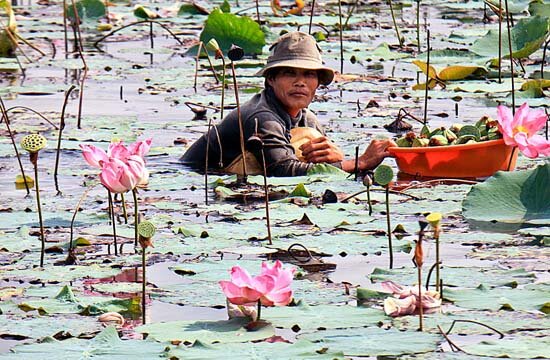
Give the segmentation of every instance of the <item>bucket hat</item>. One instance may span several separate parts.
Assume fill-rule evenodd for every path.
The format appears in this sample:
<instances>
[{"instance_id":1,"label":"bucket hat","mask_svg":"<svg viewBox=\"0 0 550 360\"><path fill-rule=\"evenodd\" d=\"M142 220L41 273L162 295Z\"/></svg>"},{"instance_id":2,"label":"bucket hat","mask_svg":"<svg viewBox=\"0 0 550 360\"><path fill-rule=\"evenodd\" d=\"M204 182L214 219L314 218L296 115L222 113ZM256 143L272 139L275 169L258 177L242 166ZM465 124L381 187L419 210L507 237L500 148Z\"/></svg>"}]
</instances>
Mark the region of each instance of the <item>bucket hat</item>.
<instances>
[{"instance_id":1,"label":"bucket hat","mask_svg":"<svg viewBox=\"0 0 550 360\"><path fill-rule=\"evenodd\" d=\"M313 70L317 70L320 84L327 85L331 83L334 77L334 70L328 67L324 66L321 56L321 51L315 39L310 35L306 33L296 31L287 33L282 36L270 47L271 53L264 68L257 73L256 75L265 77L266 73L271 69L281 67L287 67Z\"/></svg>"}]
</instances>

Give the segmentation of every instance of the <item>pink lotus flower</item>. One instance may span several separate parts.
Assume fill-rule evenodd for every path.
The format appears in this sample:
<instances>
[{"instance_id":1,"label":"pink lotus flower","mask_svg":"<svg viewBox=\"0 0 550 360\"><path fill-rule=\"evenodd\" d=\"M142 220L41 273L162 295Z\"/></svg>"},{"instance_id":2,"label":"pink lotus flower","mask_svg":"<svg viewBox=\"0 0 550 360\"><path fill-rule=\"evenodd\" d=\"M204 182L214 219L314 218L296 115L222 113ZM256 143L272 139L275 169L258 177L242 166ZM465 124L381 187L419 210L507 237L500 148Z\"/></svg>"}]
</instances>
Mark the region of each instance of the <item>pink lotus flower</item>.
<instances>
[{"instance_id":1,"label":"pink lotus flower","mask_svg":"<svg viewBox=\"0 0 550 360\"><path fill-rule=\"evenodd\" d=\"M550 156L550 142L541 136L536 134L541 128L545 126L547 119L545 112L542 110L530 110L528 104L524 103L513 116L511 109L504 106L497 106L497 117L499 130L502 134L505 142L508 145L517 146L524 155L530 158L535 158L541 155L546 156Z\"/></svg>"},{"instance_id":2,"label":"pink lotus flower","mask_svg":"<svg viewBox=\"0 0 550 360\"><path fill-rule=\"evenodd\" d=\"M125 162L115 158L112 158L107 161L102 163L102 170L99 176L102 184L113 193L123 193L133 189L142 181L143 177L148 174L142 158L136 155L132 155Z\"/></svg>"},{"instance_id":3,"label":"pink lotus flower","mask_svg":"<svg viewBox=\"0 0 550 360\"><path fill-rule=\"evenodd\" d=\"M88 164L94 167L101 168L101 162L104 162L111 158L116 158L125 162L130 156L139 156L144 160L145 155L149 152L151 145L152 139L150 138L143 141L138 141L127 146L121 141L114 141L110 143L107 152L102 149L92 145L81 144L80 146L83 152L83 155Z\"/></svg>"},{"instance_id":4,"label":"pink lotus flower","mask_svg":"<svg viewBox=\"0 0 550 360\"><path fill-rule=\"evenodd\" d=\"M404 287L391 281L386 281L381 283L383 289L391 293L394 297L387 298L384 302L384 309L387 315L393 316L411 315L420 304L420 299L417 287ZM431 309L441 307L441 301L439 292L431 290L422 292L422 309ZM414 300L414 307L409 303Z\"/></svg>"},{"instance_id":5,"label":"pink lotus flower","mask_svg":"<svg viewBox=\"0 0 550 360\"><path fill-rule=\"evenodd\" d=\"M248 272L239 266L234 266L231 270L231 281L220 281L219 283L229 302L236 305L248 305L260 301L263 306L283 306L288 305L292 299L292 291L290 287L293 277L294 269L283 269L281 261L277 261L271 266L266 262L262 263L261 275L251 277Z\"/></svg>"}]
</instances>

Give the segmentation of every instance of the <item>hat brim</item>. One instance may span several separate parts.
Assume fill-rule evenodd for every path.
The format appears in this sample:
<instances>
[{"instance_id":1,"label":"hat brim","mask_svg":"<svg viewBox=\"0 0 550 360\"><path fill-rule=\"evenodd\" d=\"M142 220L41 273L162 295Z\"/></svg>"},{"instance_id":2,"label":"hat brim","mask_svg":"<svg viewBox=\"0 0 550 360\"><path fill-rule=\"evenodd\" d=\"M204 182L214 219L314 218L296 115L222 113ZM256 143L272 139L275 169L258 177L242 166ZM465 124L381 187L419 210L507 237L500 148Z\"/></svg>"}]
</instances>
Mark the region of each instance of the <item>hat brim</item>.
<instances>
[{"instance_id":1,"label":"hat brim","mask_svg":"<svg viewBox=\"0 0 550 360\"><path fill-rule=\"evenodd\" d=\"M304 60L285 60L269 63L262 69L256 73L256 76L264 76L270 69L282 67L298 68L301 69L316 70L319 75L319 83L323 85L328 85L333 81L334 77L334 70L328 67L320 66L318 62L314 61Z\"/></svg>"}]
</instances>

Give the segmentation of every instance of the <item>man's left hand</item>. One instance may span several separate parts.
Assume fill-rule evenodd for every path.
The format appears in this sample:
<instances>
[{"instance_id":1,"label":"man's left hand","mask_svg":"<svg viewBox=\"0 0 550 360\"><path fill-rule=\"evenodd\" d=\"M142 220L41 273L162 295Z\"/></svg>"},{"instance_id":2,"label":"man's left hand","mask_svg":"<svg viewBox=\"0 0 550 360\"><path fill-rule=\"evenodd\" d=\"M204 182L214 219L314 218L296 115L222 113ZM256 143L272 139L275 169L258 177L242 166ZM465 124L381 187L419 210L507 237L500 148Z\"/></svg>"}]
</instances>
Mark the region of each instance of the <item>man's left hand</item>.
<instances>
[{"instance_id":1,"label":"man's left hand","mask_svg":"<svg viewBox=\"0 0 550 360\"><path fill-rule=\"evenodd\" d=\"M302 154L307 162L318 163L330 163L339 162L344 159L344 155L340 148L337 146L325 136L323 136L311 140L300 147Z\"/></svg>"}]
</instances>

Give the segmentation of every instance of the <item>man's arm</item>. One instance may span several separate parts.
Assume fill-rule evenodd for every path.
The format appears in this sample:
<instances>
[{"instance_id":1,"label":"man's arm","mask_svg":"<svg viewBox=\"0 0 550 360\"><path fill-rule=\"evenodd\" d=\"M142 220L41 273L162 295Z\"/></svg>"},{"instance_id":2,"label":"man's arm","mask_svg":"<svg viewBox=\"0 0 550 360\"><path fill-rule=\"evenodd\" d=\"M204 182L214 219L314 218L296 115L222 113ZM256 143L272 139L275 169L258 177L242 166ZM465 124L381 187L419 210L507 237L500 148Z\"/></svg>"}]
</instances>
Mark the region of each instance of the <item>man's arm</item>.
<instances>
[{"instance_id":1,"label":"man's arm","mask_svg":"<svg viewBox=\"0 0 550 360\"><path fill-rule=\"evenodd\" d=\"M344 160L343 152L326 137L320 137L302 145L300 148L306 160L313 163L330 163L341 162L341 166L342 170L352 173L355 169L355 159ZM387 150L388 147L397 146L392 140L373 140L369 145L365 152L359 158L357 164L359 170L370 170L375 168L387 157L391 155Z\"/></svg>"}]
</instances>

